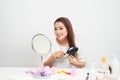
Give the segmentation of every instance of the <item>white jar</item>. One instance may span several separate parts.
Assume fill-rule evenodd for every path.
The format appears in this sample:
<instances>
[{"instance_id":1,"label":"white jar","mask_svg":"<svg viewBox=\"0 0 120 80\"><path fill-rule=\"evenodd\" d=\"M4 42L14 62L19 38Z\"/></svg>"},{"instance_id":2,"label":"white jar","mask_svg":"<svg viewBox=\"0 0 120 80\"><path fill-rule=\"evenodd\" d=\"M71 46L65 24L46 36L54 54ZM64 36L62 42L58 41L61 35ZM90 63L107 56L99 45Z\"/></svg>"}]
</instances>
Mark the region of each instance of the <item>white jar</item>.
<instances>
[{"instance_id":1,"label":"white jar","mask_svg":"<svg viewBox=\"0 0 120 80\"><path fill-rule=\"evenodd\" d=\"M113 60L112 58L111 62L112 74L118 76L120 75L120 68L119 70L120 66L120 63L117 57L118 56L113 56Z\"/></svg>"}]
</instances>

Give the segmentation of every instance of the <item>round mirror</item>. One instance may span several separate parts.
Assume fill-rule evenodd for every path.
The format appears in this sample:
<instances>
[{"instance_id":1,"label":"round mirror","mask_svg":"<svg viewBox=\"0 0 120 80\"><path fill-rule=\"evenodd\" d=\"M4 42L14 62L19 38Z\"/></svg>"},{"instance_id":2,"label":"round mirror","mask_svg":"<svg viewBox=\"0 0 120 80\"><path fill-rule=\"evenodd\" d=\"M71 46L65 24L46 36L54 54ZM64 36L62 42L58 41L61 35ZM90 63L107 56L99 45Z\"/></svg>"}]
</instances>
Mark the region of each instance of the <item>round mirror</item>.
<instances>
[{"instance_id":1,"label":"round mirror","mask_svg":"<svg viewBox=\"0 0 120 80\"><path fill-rule=\"evenodd\" d=\"M47 37L43 34L35 34L37 35L33 36L32 41L32 49L37 53L40 55L44 55L50 52L51 48L51 43L48 37Z\"/></svg>"},{"instance_id":2,"label":"round mirror","mask_svg":"<svg viewBox=\"0 0 120 80\"><path fill-rule=\"evenodd\" d=\"M51 43L48 37L43 34L37 34L33 36L32 41L32 48L35 52L41 56L41 65L39 66L43 67L43 56L48 54L50 52L51 48Z\"/></svg>"},{"instance_id":3,"label":"round mirror","mask_svg":"<svg viewBox=\"0 0 120 80\"><path fill-rule=\"evenodd\" d=\"M41 67L43 68L44 67L43 64L43 56L48 54L50 52L51 48L51 43L48 37L43 34L37 34L33 36L32 41L32 49L38 54L39 54L41 59L40 66ZM34 74L33 77L36 78L46 78L49 76L43 76L39 74L42 74L38 72Z\"/></svg>"}]
</instances>

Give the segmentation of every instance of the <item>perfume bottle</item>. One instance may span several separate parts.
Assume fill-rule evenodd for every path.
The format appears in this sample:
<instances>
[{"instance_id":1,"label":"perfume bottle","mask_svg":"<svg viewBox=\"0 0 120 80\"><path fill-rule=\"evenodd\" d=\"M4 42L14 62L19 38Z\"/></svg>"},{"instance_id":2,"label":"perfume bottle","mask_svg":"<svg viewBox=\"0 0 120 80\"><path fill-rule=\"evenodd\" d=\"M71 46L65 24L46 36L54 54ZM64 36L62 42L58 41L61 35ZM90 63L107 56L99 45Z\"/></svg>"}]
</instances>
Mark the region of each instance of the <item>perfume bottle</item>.
<instances>
[{"instance_id":1,"label":"perfume bottle","mask_svg":"<svg viewBox=\"0 0 120 80\"><path fill-rule=\"evenodd\" d=\"M102 69L104 73L106 72L107 68L106 61L106 57L104 56L102 56Z\"/></svg>"},{"instance_id":2,"label":"perfume bottle","mask_svg":"<svg viewBox=\"0 0 120 80\"><path fill-rule=\"evenodd\" d=\"M103 80L108 80L108 70L106 61L106 57L104 56L102 56L102 64L103 76Z\"/></svg>"},{"instance_id":3,"label":"perfume bottle","mask_svg":"<svg viewBox=\"0 0 120 80\"><path fill-rule=\"evenodd\" d=\"M120 66L120 63L117 56L113 55L112 57L113 59L111 61L112 75L113 73L114 75L119 76L120 72L120 68L119 70Z\"/></svg>"}]
</instances>

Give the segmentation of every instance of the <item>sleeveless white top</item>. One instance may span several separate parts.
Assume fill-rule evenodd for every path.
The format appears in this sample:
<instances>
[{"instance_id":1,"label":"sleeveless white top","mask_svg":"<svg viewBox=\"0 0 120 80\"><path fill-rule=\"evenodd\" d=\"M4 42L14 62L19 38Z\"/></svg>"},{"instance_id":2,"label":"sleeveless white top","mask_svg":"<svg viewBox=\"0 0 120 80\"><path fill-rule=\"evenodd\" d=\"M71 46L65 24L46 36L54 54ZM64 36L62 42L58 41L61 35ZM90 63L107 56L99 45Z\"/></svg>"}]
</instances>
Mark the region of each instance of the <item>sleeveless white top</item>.
<instances>
[{"instance_id":1,"label":"sleeveless white top","mask_svg":"<svg viewBox=\"0 0 120 80\"><path fill-rule=\"evenodd\" d=\"M49 59L50 55L59 50L65 53L65 56L63 58L59 59L56 58L53 64L53 67L62 68L75 68L77 67L69 63L69 58L67 53L66 53L69 47L70 46L62 46L57 43L55 39L52 43L52 48L51 53L48 57ZM77 56L78 60L80 61L84 61L83 56L80 52L80 48L79 45L80 46L77 42L76 45L78 47Z\"/></svg>"}]
</instances>

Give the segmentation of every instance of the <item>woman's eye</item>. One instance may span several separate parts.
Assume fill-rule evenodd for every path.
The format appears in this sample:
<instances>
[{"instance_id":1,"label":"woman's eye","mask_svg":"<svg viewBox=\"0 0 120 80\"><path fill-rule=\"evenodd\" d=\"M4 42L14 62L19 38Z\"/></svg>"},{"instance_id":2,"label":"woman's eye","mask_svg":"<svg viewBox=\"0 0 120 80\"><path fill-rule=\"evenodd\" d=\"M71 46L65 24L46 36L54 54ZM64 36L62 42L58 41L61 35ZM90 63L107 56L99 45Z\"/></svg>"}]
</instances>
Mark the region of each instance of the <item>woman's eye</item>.
<instances>
[{"instance_id":1,"label":"woman's eye","mask_svg":"<svg viewBox=\"0 0 120 80\"><path fill-rule=\"evenodd\" d=\"M55 27L54 30L57 30Z\"/></svg>"},{"instance_id":2,"label":"woman's eye","mask_svg":"<svg viewBox=\"0 0 120 80\"><path fill-rule=\"evenodd\" d=\"M63 28L60 28L61 31Z\"/></svg>"}]
</instances>

